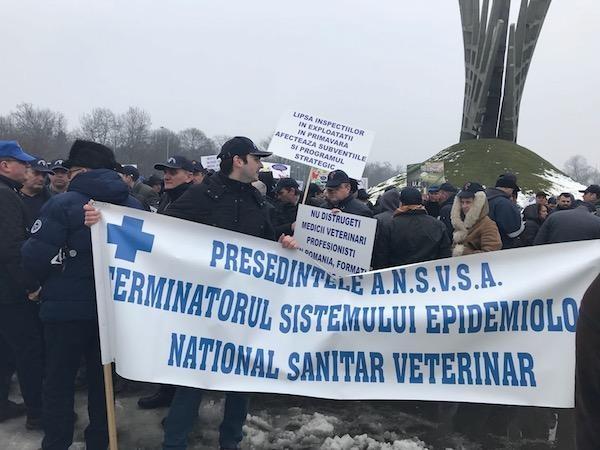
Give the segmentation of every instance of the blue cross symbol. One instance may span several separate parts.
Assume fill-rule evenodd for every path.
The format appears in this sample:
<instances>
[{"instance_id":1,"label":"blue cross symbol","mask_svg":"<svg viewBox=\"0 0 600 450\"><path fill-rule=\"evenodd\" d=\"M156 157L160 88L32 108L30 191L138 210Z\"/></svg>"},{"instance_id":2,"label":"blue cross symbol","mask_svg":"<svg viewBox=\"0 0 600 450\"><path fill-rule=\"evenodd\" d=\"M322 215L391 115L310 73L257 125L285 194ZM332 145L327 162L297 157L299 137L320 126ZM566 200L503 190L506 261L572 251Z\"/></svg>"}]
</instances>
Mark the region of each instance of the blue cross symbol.
<instances>
[{"instance_id":1,"label":"blue cross symbol","mask_svg":"<svg viewBox=\"0 0 600 450\"><path fill-rule=\"evenodd\" d=\"M151 252L154 240L154 235L148 233L142 232L143 220L127 216L123 217L122 225L110 224L107 225L107 233L108 243L117 244L117 249L115 254L115 258L133 262L135 261L137 251Z\"/></svg>"}]
</instances>

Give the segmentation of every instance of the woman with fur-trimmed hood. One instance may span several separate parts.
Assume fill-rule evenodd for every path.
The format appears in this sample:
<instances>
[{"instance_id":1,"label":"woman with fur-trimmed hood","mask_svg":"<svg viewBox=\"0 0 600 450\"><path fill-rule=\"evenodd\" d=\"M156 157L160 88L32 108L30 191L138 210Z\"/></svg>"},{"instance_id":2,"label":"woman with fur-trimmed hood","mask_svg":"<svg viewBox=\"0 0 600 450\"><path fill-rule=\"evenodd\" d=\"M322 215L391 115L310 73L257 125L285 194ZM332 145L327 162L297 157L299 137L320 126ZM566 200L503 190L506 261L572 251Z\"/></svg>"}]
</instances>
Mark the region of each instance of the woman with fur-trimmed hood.
<instances>
[{"instance_id":1,"label":"woman with fur-trimmed hood","mask_svg":"<svg viewBox=\"0 0 600 450\"><path fill-rule=\"evenodd\" d=\"M489 207L483 186L475 182L468 182L456 196L451 211L451 220L454 228L453 239L453 256L458 256L500 250L502 246L501 238L496 223L488 217Z\"/></svg>"}]
</instances>

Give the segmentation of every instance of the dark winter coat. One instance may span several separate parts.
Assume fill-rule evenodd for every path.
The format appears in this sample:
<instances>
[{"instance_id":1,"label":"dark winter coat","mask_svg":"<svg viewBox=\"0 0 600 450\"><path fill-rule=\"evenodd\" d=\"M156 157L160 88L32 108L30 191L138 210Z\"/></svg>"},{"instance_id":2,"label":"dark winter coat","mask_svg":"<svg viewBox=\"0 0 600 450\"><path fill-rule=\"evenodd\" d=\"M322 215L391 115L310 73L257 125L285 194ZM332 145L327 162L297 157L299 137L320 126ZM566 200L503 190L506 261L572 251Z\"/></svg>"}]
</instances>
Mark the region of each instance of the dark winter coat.
<instances>
[{"instance_id":1,"label":"dark winter coat","mask_svg":"<svg viewBox=\"0 0 600 450\"><path fill-rule=\"evenodd\" d=\"M275 240L275 233L266 206L266 202L257 189L250 184L233 180L218 172L200 184L193 185L165 210L164 214L175 217L271 240Z\"/></svg>"},{"instance_id":2,"label":"dark winter coat","mask_svg":"<svg viewBox=\"0 0 600 450\"><path fill-rule=\"evenodd\" d=\"M544 221L539 218L538 209L538 204L534 204L526 207L523 211L523 218L525 222L524 230L519 237L520 242L522 246L529 246L533 245L536 236L540 228Z\"/></svg>"},{"instance_id":3,"label":"dark winter coat","mask_svg":"<svg viewBox=\"0 0 600 450\"><path fill-rule=\"evenodd\" d=\"M445 227L440 221L428 215L425 208L397 213L392 219L389 227L383 228L377 237L373 252L373 260L372 264L374 269L379 269L398 266L443 258L451 256L451 242L447 235Z\"/></svg>"},{"instance_id":4,"label":"dark winter coat","mask_svg":"<svg viewBox=\"0 0 600 450\"><path fill-rule=\"evenodd\" d=\"M497 188L487 188L486 193L490 211L488 216L497 224L502 241L503 249L515 247L514 240L521 234L524 229L524 224L521 219L521 215L519 209L512 201L509 195Z\"/></svg>"},{"instance_id":5,"label":"dark winter coat","mask_svg":"<svg viewBox=\"0 0 600 450\"><path fill-rule=\"evenodd\" d=\"M376 237L376 241L379 234L388 232L383 229L389 228L395 212L400 205L400 195L397 189L390 189L382 194L378 199L379 207L382 212L378 213L373 217L377 220Z\"/></svg>"},{"instance_id":6,"label":"dark winter coat","mask_svg":"<svg viewBox=\"0 0 600 450\"><path fill-rule=\"evenodd\" d=\"M447 200L440 205L439 216L439 220L445 225L448 236L451 241L452 239L454 230L452 225L451 216L451 212L454 201L456 194L452 194Z\"/></svg>"},{"instance_id":7,"label":"dark winter coat","mask_svg":"<svg viewBox=\"0 0 600 450\"><path fill-rule=\"evenodd\" d=\"M157 211L160 214L164 213L171 203L175 202L180 197L194 184L191 183L184 183L172 189L165 190L160 199L160 202Z\"/></svg>"},{"instance_id":8,"label":"dark winter coat","mask_svg":"<svg viewBox=\"0 0 600 450\"><path fill-rule=\"evenodd\" d=\"M584 295L580 305L576 334L576 399L575 403L576 409L576 441L578 450L596 450L600 448L600 403L600 276L597 276Z\"/></svg>"},{"instance_id":9,"label":"dark winter coat","mask_svg":"<svg viewBox=\"0 0 600 450\"><path fill-rule=\"evenodd\" d=\"M138 179L131 190L132 195L138 199L142 204L145 204L152 208L157 209L159 205L160 201L160 196L149 186L143 183Z\"/></svg>"},{"instance_id":10,"label":"dark winter coat","mask_svg":"<svg viewBox=\"0 0 600 450\"><path fill-rule=\"evenodd\" d=\"M463 217L459 198L455 198L451 214L452 224L454 228L453 239L453 256L458 256L484 252L496 251L502 249L502 244L497 226L488 216L488 203L484 192L476 192L473 205L466 215Z\"/></svg>"},{"instance_id":11,"label":"dark winter coat","mask_svg":"<svg viewBox=\"0 0 600 450\"><path fill-rule=\"evenodd\" d=\"M20 194L28 212L28 228L30 228L38 217L42 207L53 195L47 187L44 187L41 192L33 196L29 196L21 192Z\"/></svg>"},{"instance_id":12,"label":"dark winter coat","mask_svg":"<svg viewBox=\"0 0 600 450\"><path fill-rule=\"evenodd\" d=\"M345 213L353 214L367 217L372 218L373 214L369 207L355 198L350 194L346 199L342 200L339 204L334 205L327 199L319 206L326 209L338 209Z\"/></svg>"},{"instance_id":13,"label":"dark winter coat","mask_svg":"<svg viewBox=\"0 0 600 450\"><path fill-rule=\"evenodd\" d=\"M20 250L21 246L28 236L29 231L28 212L19 194L20 184L10 179L0 175L0 304L26 301L26 290L35 291L38 285L34 280L29 278L22 267Z\"/></svg>"},{"instance_id":14,"label":"dark winter coat","mask_svg":"<svg viewBox=\"0 0 600 450\"><path fill-rule=\"evenodd\" d=\"M584 205L570 210L557 211L548 216L540 228L534 241L534 245L594 239L600 239L600 217L596 216L589 211L588 207Z\"/></svg>"},{"instance_id":15,"label":"dark winter coat","mask_svg":"<svg viewBox=\"0 0 600 450\"><path fill-rule=\"evenodd\" d=\"M293 235L291 226L296 220L298 209L298 204L278 202L275 206L271 216L273 225L275 229L276 238L282 234Z\"/></svg>"},{"instance_id":16,"label":"dark winter coat","mask_svg":"<svg viewBox=\"0 0 600 450\"><path fill-rule=\"evenodd\" d=\"M141 203L129 194L129 189L116 172L104 168L81 173L71 180L67 193L52 197L43 207L39 218L33 226L31 236L24 244L22 250L23 264L42 284L40 317L46 322L96 319L96 298L93 269L90 228L84 225L84 213L83 206L91 199L141 209Z\"/></svg>"}]
</instances>

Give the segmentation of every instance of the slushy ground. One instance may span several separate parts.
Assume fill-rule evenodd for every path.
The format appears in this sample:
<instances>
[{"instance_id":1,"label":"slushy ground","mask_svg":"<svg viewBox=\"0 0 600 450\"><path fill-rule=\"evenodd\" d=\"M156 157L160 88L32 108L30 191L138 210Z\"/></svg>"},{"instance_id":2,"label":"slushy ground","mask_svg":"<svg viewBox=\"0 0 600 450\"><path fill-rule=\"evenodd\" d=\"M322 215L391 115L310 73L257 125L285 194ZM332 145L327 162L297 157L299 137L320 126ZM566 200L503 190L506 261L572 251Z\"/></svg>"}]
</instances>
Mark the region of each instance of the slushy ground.
<instances>
[{"instance_id":1,"label":"slushy ground","mask_svg":"<svg viewBox=\"0 0 600 450\"><path fill-rule=\"evenodd\" d=\"M353 450L418 450L427 448L478 449L500 448L505 449L541 449L552 448L549 442L519 441L490 436L474 441L456 433L445 432L435 421L435 404L423 402L365 401L334 401L302 397L265 394L252 394L249 414L244 431L243 449L270 450L290 449ZM139 409L136 403L139 397L153 393L156 388L149 384L126 382L124 388L116 395L116 408L119 446L119 450L160 450L163 436L161 421L168 412L167 408L148 410ZM209 391L204 397L198 422L190 437L189 450L218 450L218 427L222 418L223 394ZM41 431L29 431L25 429L25 416L0 423L0 450L39 450L43 434ZM87 424L86 395L85 389L76 392L76 410L78 417L72 450L84 450L83 430ZM17 383L13 382L10 399L21 402Z\"/></svg>"}]
</instances>

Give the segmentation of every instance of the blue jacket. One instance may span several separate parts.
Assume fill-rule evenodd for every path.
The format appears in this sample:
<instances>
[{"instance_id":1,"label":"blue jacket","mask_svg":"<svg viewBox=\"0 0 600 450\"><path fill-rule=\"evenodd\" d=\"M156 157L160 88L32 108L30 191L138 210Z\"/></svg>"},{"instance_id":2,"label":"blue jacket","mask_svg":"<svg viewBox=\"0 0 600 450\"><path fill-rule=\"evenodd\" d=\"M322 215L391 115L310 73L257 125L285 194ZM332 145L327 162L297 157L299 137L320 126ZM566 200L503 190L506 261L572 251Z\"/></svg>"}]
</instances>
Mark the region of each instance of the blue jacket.
<instances>
[{"instance_id":1,"label":"blue jacket","mask_svg":"<svg viewBox=\"0 0 600 450\"><path fill-rule=\"evenodd\" d=\"M82 173L73 178L66 193L52 197L42 208L39 219L33 224L31 237L25 242L22 248L23 267L39 280L42 286L40 318L44 321L90 320L97 318L90 229L84 225L84 213L83 206L91 199L141 209L141 203L130 195L127 187L116 172L104 169L97 169Z\"/></svg>"},{"instance_id":2,"label":"blue jacket","mask_svg":"<svg viewBox=\"0 0 600 450\"><path fill-rule=\"evenodd\" d=\"M489 207L489 212L488 216L495 222L498 227L504 249L511 248L514 246L515 238L519 236L524 229L524 224L521 218L521 214L517 206L513 203L508 195L499 189L489 187L486 191Z\"/></svg>"}]
</instances>

